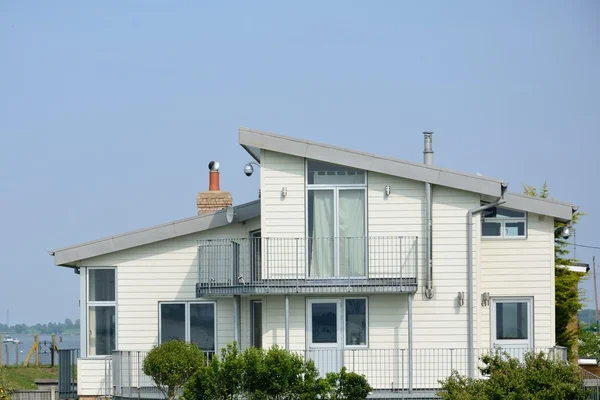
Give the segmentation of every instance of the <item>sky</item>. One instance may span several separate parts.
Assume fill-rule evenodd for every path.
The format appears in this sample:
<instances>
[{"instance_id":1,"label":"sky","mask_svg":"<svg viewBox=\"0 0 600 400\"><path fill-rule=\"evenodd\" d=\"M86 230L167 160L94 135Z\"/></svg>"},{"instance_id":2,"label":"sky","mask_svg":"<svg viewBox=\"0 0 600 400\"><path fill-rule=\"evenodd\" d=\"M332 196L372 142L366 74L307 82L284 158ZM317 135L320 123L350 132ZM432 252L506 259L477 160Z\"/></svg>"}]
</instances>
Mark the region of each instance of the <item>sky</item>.
<instances>
[{"instance_id":1,"label":"sky","mask_svg":"<svg viewBox=\"0 0 600 400\"><path fill-rule=\"evenodd\" d=\"M557 1L426 1L420 2L372 1L223 2L134 0L91 2L0 2L0 301L0 322L5 323L5 312L10 309L10 324L78 319L78 277L71 269L54 266L48 250L196 215L195 194L207 188L207 163L212 159L221 163L221 188L230 191L236 204L258 198L259 176L246 177L242 170L249 157L238 143L238 127L243 126L418 162L422 161L423 131L434 131L435 165L500 178L510 183L509 190L520 192L522 184L539 185L546 181L554 198L576 204L588 214L578 225L576 240L579 244L600 246L594 226L600 225L599 150L600 140L600 2L593 0ZM577 248L577 258L590 263L600 250ZM582 283L588 297L593 298L592 280Z\"/></svg>"}]
</instances>

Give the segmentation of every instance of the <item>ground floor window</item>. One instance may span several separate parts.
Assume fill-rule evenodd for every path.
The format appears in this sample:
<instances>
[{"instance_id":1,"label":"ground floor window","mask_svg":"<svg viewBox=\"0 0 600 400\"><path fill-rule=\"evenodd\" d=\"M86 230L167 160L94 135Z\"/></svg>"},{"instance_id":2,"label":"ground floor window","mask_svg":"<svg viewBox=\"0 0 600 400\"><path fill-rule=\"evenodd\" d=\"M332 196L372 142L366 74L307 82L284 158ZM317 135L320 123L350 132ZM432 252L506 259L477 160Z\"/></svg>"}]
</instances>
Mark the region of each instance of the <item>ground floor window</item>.
<instances>
[{"instance_id":1,"label":"ground floor window","mask_svg":"<svg viewBox=\"0 0 600 400\"><path fill-rule=\"evenodd\" d=\"M346 298L342 299L309 299L307 303L307 334L310 347L320 348L363 347L368 346L368 303L367 298Z\"/></svg>"},{"instance_id":2,"label":"ground floor window","mask_svg":"<svg viewBox=\"0 0 600 400\"><path fill-rule=\"evenodd\" d=\"M166 302L159 304L159 339L161 344L172 339L188 341L196 344L202 349L206 351L216 351L216 303L212 302Z\"/></svg>"},{"instance_id":3,"label":"ground floor window","mask_svg":"<svg viewBox=\"0 0 600 400\"><path fill-rule=\"evenodd\" d=\"M88 268L86 276L87 296L87 319L88 341L88 356L99 356L110 355L116 348L116 306L117 302L116 291L116 268Z\"/></svg>"},{"instance_id":4,"label":"ground floor window","mask_svg":"<svg viewBox=\"0 0 600 400\"><path fill-rule=\"evenodd\" d=\"M263 348L262 339L263 334L262 323L262 301L258 300L250 301L251 323L251 346L258 348Z\"/></svg>"},{"instance_id":5,"label":"ground floor window","mask_svg":"<svg viewBox=\"0 0 600 400\"><path fill-rule=\"evenodd\" d=\"M491 308L492 326L492 343L495 345L504 345L512 346L517 345L531 347L533 346L532 329L533 322L532 307L532 298L492 298Z\"/></svg>"}]
</instances>

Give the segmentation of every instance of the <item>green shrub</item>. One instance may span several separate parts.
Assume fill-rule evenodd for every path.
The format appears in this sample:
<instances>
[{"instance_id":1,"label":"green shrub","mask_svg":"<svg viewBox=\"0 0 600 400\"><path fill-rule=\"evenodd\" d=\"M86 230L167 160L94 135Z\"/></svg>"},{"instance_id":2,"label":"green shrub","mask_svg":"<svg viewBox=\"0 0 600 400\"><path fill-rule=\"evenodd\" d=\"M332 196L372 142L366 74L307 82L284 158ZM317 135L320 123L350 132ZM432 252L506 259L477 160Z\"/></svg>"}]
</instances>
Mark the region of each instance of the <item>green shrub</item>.
<instances>
[{"instance_id":1,"label":"green shrub","mask_svg":"<svg viewBox=\"0 0 600 400\"><path fill-rule=\"evenodd\" d=\"M13 389L9 383L7 378L6 375L6 369L1 367L0 368L0 400L10 400Z\"/></svg>"},{"instance_id":2,"label":"green shrub","mask_svg":"<svg viewBox=\"0 0 600 400\"><path fill-rule=\"evenodd\" d=\"M327 381L329 385L329 399L334 400L365 400L372 389L364 375L360 375L353 372L347 372L346 368L344 366L339 373L327 373Z\"/></svg>"},{"instance_id":3,"label":"green shrub","mask_svg":"<svg viewBox=\"0 0 600 400\"><path fill-rule=\"evenodd\" d=\"M153 348L146 357L143 364L143 372L152 378L156 386L164 395L168 400L173 400L188 380L204 367L205 363L205 359L203 353L196 344L175 340L171 340Z\"/></svg>"},{"instance_id":4,"label":"green shrub","mask_svg":"<svg viewBox=\"0 0 600 400\"><path fill-rule=\"evenodd\" d=\"M529 353L524 356L523 363L505 353L498 352L480 357L485 366L480 368L481 373L488 379L472 379L461 376L455 372L448 378L441 382L442 386L438 394L443 400L484 399L531 400L542 400L561 399L578 400L587 398L579 372L576 366L565 361L555 360L542 353Z\"/></svg>"}]
</instances>

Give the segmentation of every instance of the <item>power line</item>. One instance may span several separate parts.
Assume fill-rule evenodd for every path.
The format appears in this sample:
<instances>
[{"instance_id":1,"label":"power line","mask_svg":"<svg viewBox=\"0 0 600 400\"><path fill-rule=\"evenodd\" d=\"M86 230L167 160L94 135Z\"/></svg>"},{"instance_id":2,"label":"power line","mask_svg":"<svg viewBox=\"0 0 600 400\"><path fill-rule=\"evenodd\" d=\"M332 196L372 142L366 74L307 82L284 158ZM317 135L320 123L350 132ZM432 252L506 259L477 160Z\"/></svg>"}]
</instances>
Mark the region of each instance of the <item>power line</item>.
<instances>
[{"instance_id":1,"label":"power line","mask_svg":"<svg viewBox=\"0 0 600 400\"><path fill-rule=\"evenodd\" d=\"M585 248L596 249L600 250L600 246L594 246L584 245L573 243L568 243L566 244L571 245L577 247L581 247Z\"/></svg>"}]
</instances>

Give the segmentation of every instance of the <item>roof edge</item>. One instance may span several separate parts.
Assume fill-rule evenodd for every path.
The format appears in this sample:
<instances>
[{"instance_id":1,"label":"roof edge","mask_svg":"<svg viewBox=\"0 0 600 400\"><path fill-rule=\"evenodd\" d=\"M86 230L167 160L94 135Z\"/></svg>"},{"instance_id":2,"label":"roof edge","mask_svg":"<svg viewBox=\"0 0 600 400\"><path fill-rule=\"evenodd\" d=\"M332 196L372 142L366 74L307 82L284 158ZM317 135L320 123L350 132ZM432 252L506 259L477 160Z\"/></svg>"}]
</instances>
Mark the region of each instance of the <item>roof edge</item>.
<instances>
[{"instance_id":1,"label":"roof edge","mask_svg":"<svg viewBox=\"0 0 600 400\"><path fill-rule=\"evenodd\" d=\"M74 262L156 242L170 239L227 225L226 210L222 210L196 216L119 234L50 251L50 255L54 257L54 265L72 267ZM260 200L256 200L233 207L237 215L236 223L260 216Z\"/></svg>"}]
</instances>

